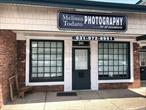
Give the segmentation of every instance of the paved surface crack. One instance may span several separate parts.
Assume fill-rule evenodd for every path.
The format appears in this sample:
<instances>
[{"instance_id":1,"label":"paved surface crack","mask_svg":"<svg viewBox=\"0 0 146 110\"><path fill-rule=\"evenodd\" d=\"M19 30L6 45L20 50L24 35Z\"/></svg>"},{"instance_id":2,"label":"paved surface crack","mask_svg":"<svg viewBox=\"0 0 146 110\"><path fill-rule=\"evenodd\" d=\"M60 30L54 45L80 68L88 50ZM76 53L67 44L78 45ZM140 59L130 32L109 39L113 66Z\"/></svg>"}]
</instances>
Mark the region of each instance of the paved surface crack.
<instances>
[{"instance_id":1,"label":"paved surface crack","mask_svg":"<svg viewBox=\"0 0 146 110\"><path fill-rule=\"evenodd\" d=\"M45 94L45 98L43 110L45 110L46 105L47 97L48 92L46 90Z\"/></svg>"}]
</instances>

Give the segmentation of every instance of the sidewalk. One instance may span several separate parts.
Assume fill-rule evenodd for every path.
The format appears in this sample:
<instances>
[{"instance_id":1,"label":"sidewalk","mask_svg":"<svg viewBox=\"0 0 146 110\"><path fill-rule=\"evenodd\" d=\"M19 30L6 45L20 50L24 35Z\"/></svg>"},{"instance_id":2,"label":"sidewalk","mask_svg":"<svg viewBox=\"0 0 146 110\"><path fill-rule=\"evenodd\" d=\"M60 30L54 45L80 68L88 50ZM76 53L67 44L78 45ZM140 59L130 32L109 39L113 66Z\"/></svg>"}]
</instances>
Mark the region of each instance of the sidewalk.
<instances>
[{"instance_id":1,"label":"sidewalk","mask_svg":"<svg viewBox=\"0 0 146 110\"><path fill-rule=\"evenodd\" d=\"M79 95L75 96L62 96L58 97L55 92L49 92L47 93L43 92L39 92L27 95L26 97L22 99L18 99L12 104L10 103L4 106L2 110L146 110L146 87L141 87L143 88L136 89L132 89L126 90L128 89L109 90L101 90L97 92L95 91L78 91L77 94Z\"/></svg>"}]
</instances>

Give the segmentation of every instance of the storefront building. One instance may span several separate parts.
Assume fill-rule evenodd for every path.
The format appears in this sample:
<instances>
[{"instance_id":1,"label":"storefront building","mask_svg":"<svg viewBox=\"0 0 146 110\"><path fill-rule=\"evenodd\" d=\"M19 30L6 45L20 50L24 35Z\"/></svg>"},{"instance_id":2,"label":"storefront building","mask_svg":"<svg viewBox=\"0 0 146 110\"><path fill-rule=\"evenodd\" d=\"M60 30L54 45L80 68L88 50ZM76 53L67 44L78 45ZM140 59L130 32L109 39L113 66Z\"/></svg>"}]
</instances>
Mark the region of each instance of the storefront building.
<instances>
[{"instance_id":1,"label":"storefront building","mask_svg":"<svg viewBox=\"0 0 146 110\"><path fill-rule=\"evenodd\" d=\"M86 1L62 1L56 0L52 2L51 0L46 1L16 0L11 1L7 0L0 0L0 77L0 105L6 102L9 96L9 91L8 78L14 74L18 74L19 86L32 86L35 91L63 91L86 90L116 89L121 88L136 88L140 87L140 58L143 59L141 53L141 58L140 56L142 41L136 40L140 37L146 35L146 7L141 5L133 5L109 3Z\"/></svg>"}]
</instances>

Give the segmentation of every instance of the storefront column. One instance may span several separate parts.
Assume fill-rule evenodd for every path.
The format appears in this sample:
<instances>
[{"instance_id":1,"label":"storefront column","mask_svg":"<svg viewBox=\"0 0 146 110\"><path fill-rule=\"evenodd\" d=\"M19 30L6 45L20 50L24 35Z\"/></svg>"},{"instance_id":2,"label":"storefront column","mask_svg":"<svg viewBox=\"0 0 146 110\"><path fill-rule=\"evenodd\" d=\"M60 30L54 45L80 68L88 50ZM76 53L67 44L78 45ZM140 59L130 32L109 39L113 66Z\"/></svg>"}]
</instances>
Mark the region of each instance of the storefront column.
<instances>
[{"instance_id":1,"label":"storefront column","mask_svg":"<svg viewBox=\"0 0 146 110\"><path fill-rule=\"evenodd\" d=\"M98 62L97 64L98 60L98 54L97 56L98 52L98 47L97 49L98 42L96 41L92 41L90 42L91 48L91 90L98 90Z\"/></svg>"},{"instance_id":2,"label":"storefront column","mask_svg":"<svg viewBox=\"0 0 146 110\"><path fill-rule=\"evenodd\" d=\"M64 91L72 91L72 40L65 40L64 47L64 53L65 51L64 58L65 58L64 61L65 61L64 64Z\"/></svg>"},{"instance_id":3,"label":"storefront column","mask_svg":"<svg viewBox=\"0 0 146 110\"><path fill-rule=\"evenodd\" d=\"M9 77L10 77L15 74L16 74L17 60L17 53L16 49L17 51L16 44L16 37L15 33L14 33L11 31L4 30L0 30L0 107L4 104L5 104L7 100L10 96L9 87Z\"/></svg>"}]
</instances>

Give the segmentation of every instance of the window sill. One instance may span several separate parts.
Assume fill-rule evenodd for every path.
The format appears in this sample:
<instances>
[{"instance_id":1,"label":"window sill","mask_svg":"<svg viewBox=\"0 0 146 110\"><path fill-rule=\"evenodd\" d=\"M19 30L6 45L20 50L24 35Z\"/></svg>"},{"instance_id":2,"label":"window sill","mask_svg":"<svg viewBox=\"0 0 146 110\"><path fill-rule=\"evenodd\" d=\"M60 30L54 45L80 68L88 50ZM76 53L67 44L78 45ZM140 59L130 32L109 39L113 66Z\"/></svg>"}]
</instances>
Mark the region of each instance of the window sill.
<instances>
[{"instance_id":1,"label":"window sill","mask_svg":"<svg viewBox=\"0 0 146 110\"><path fill-rule=\"evenodd\" d=\"M60 82L26 82L26 86L43 86L56 85L64 85L64 82L62 81Z\"/></svg>"},{"instance_id":2,"label":"window sill","mask_svg":"<svg viewBox=\"0 0 146 110\"><path fill-rule=\"evenodd\" d=\"M121 80L99 80L98 83L130 83L135 82L131 79L125 79Z\"/></svg>"}]
</instances>

